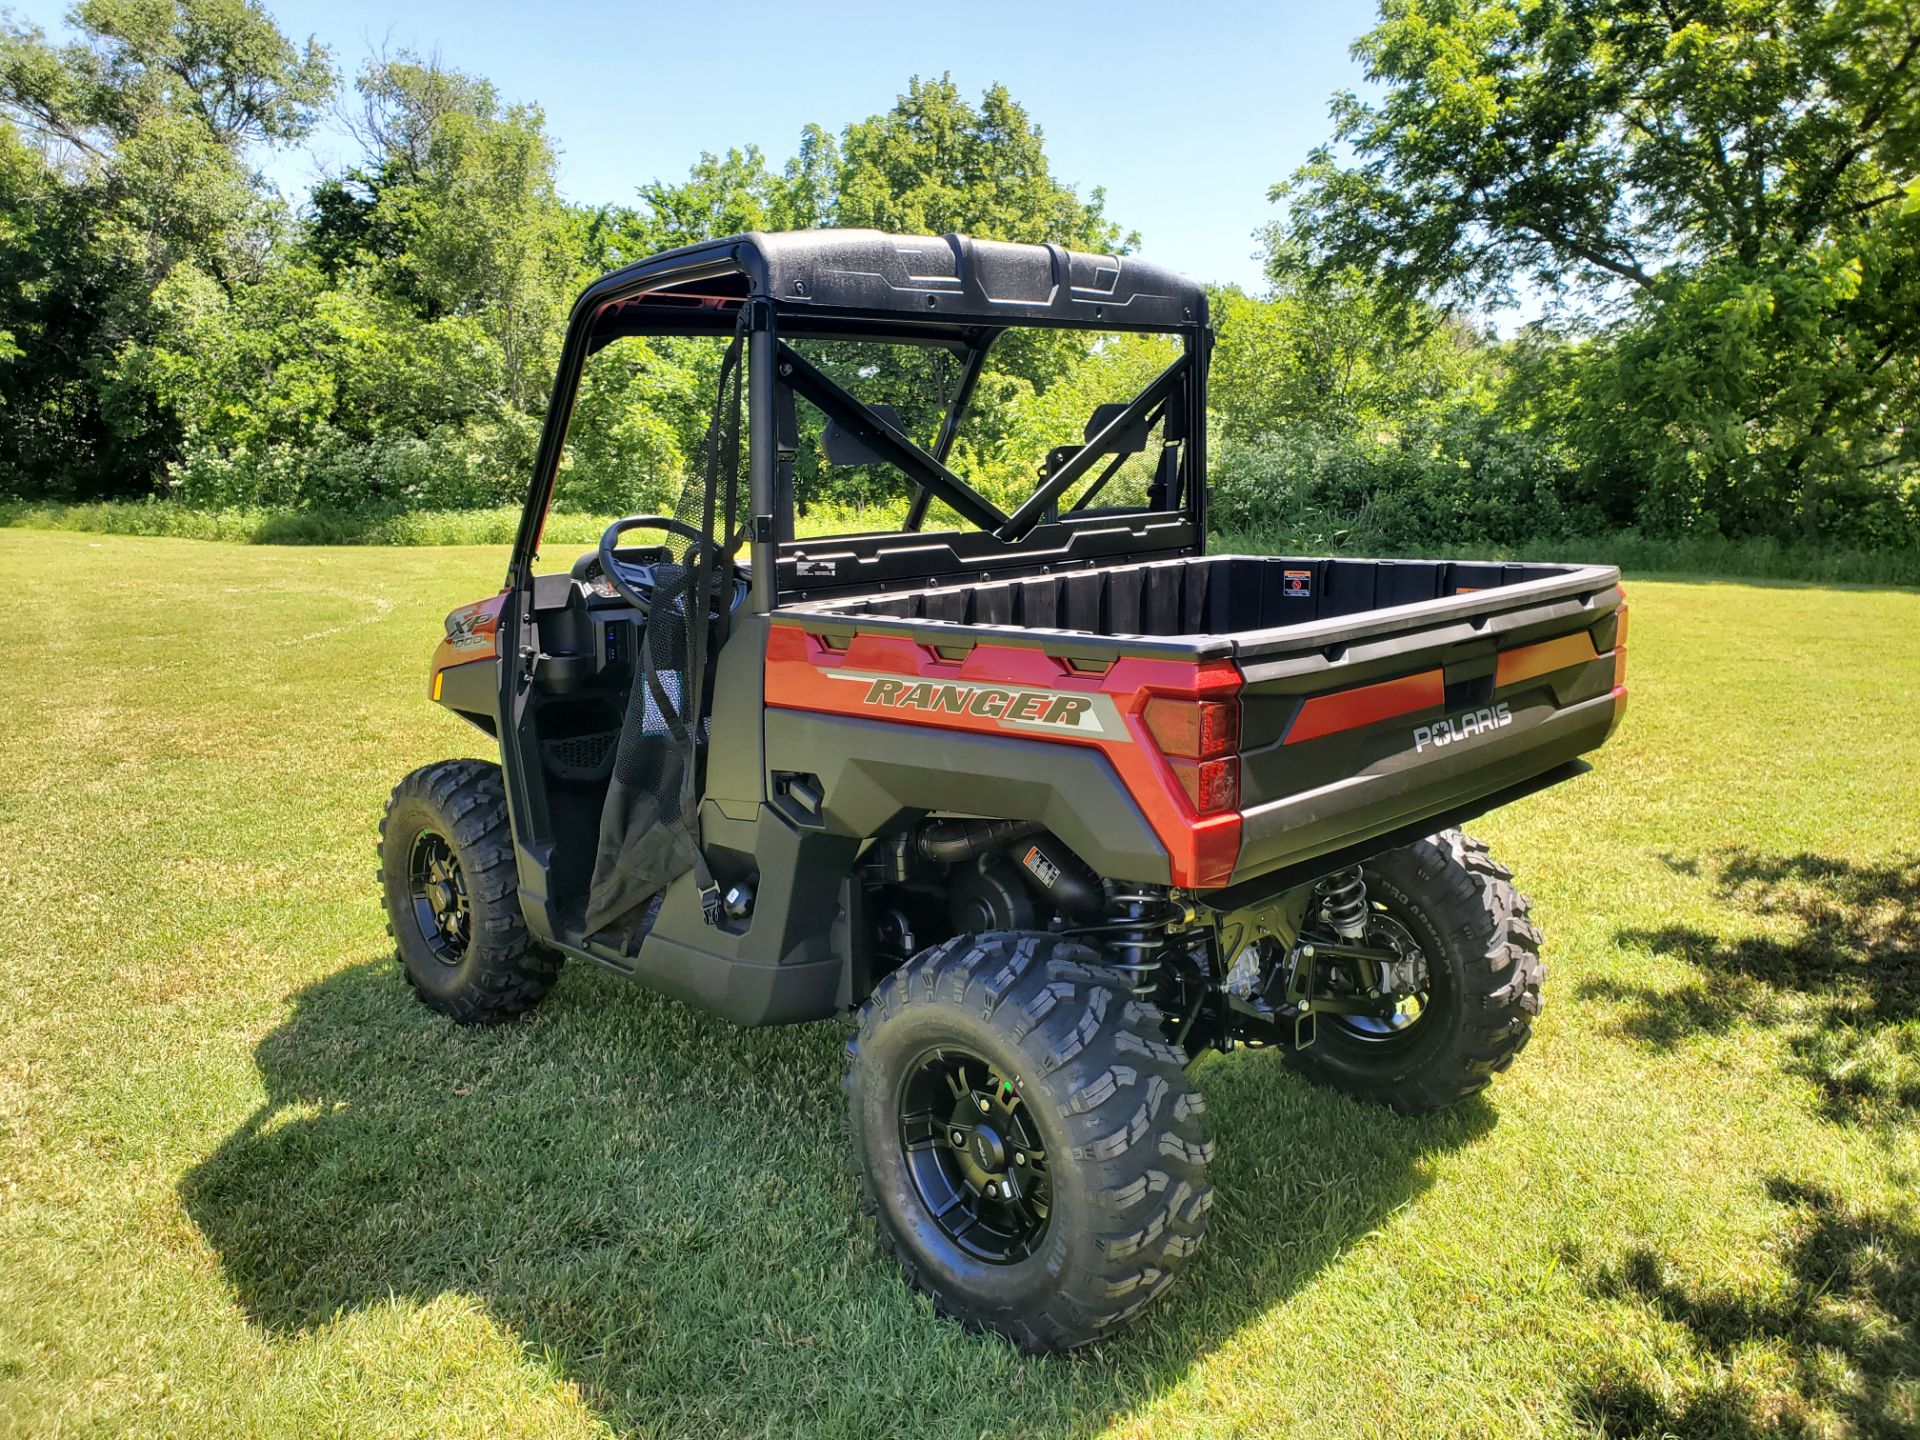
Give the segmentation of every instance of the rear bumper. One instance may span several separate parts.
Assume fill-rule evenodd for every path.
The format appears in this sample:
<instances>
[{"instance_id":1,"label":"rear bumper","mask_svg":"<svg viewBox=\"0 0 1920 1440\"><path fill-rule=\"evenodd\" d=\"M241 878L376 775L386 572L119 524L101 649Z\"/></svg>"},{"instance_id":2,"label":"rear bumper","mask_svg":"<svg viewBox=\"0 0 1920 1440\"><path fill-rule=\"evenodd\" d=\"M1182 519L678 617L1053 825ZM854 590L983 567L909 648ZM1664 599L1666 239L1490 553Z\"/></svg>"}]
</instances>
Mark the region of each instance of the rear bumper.
<instances>
[{"instance_id":1,"label":"rear bumper","mask_svg":"<svg viewBox=\"0 0 1920 1440\"><path fill-rule=\"evenodd\" d=\"M1602 744L1625 703L1625 692L1612 692L1524 718L1509 730L1491 732L1436 754L1403 753L1395 762L1243 810L1240 851L1229 883L1237 884L1406 829L1429 817L1437 819L1487 797L1519 788Z\"/></svg>"}]
</instances>

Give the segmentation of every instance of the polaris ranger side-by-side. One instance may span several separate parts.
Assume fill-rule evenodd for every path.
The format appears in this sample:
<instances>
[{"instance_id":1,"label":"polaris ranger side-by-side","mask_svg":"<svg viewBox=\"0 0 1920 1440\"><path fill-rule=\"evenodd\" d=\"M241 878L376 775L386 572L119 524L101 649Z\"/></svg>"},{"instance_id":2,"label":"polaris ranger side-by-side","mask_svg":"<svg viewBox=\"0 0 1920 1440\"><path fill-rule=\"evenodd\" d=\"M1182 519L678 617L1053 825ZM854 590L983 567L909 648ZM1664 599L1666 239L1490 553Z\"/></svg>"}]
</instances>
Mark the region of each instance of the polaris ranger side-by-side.
<instances>
[{"instance_id":1,"label":"polaris ranger side-by-side","mask_svg":"<svg viewBox=\"0 0 1920 1440\"><path fill-rule=\"evenodd\" d=\"M593 960L747 1026L857 1016L846 1081L851 1139L881 1243L945 1313L1039 1351L1106 1337L1165 1289L1202 1239L1212 1147L1186 1066L1206 1050L1272 1046L1307 1077L1409 1113L1450 1105L1480 1090L1523 1049L1540 1006L1539 935L1507 871L1457 828L1483 812L1578 774L1623 714L1626 611L1616 569L1598 566L1207 555L1207 302L1201 287L1149 264L1037 245L828 231L733 237L666 253L602 278L573 311L531 488L501 593L454 612L431 668L431 696L499 740L500 765L451 760L416 772L396 788L380 831L385 899L405 975L425 1003L464 1022L516 1016L547 994L565 957ZM711 346L711 423L677 514L622 518L567 571L542 571L537 555L589 355L631 337ZM1094 358L1141 334L1158 370L1137 393L1107 396L1034 462L1034 489L1008 514L954 469L972 395L1006 347L1075 345ZM866 466L912 496L899 531L800 539L794 490L823 465ZM939 377L939 405L916 416L867 394L906 368Z\"/></svg>"}]
</instances>

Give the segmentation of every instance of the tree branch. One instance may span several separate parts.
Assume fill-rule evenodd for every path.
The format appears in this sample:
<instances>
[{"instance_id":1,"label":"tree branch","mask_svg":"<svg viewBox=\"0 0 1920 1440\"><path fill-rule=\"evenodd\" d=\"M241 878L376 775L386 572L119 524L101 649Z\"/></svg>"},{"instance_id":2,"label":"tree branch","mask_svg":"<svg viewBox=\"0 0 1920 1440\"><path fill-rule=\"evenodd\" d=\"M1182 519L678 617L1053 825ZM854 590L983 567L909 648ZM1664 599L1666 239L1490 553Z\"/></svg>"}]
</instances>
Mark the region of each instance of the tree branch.
<instances>
[{"instance_id":1,"label":"tree branch","mask_svg":"<svg viewBox=\"0 0 1920 1440\"><path fill-rule=\"evenodd\" d=\"M1866 146L1871 133L1884 117L1890 98L1902 89L1902 74L1920 51L1920 30L1908 35L1906 45L1898 60L1891 66L1879 91L1862 113L1851 142L1842 148L1831 163L1820 173L1803 193L1793 231L1796 241L1805 241L1817 221L1819 211L1833 187Z\"/></svg>"},{"instance_id":2,"label":"tree branch","mask_svg":"<svg viewBox=\"0 0 1920 1440\"><path fill-rule=\"evenodd\" d=\"M12 96L0 100L0 104L12 109L26 129L47 139L66 143L98 159L107 159L107 151L87 139L49 107L34 97Z\"/></svg>"},{"instance_id":3,"label":"tree branch","mask_svg":"<svg viewBox=\"0 0 1920 1440\"><path fill-rule=\"evenodd\" d=\"M1549 245L1643 288L1650 287L1654 280L1635 259L1619 260L1576 240L1551 225L1515 221L1516 228L1534 235Z\"/></svg>"}]
</instances>

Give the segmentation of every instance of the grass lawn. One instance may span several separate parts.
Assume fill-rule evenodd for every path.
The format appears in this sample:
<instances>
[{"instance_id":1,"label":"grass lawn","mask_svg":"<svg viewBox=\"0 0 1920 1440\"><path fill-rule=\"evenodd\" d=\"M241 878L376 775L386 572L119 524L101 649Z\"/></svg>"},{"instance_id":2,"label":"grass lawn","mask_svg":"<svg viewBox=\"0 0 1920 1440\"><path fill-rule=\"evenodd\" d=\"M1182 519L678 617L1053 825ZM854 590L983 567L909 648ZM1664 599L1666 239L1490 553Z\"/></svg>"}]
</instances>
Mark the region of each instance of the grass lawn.
<instances>
[{"instance_id":1,"label":"grass lawn","mask_svg":"<svg viewBox=\"0 0 1920 1440\"><path fill-rule=\"evenodd\" d=\"M411 1001L388 954L373 881L373 825L391 783L427 760L482 752L482 738L425 700L426 661L446 610L498 583L503 549L302 549L0 530L0 571L18 608L0 692L0 1433L41 1435L685 1435L1914 1436L1920 1418L1920 593L1726 583L1633 582L1632 712L1594 774L1476 826L1518 872L1548 939L1549 1004L1530 1051L1484 1098L1448 1117L1412 1122L1309 1089L1267 1053L1205 1058L1195 1069L1219 1140L1213 1231L1185 1280L1145 1323L1105 1349L1037 1362L941 1323L894 1279L857 1214L838 1129L839 1026L741 1032L579 966L528 1024L460 1032Z\"/></svg>"}]
</instances>

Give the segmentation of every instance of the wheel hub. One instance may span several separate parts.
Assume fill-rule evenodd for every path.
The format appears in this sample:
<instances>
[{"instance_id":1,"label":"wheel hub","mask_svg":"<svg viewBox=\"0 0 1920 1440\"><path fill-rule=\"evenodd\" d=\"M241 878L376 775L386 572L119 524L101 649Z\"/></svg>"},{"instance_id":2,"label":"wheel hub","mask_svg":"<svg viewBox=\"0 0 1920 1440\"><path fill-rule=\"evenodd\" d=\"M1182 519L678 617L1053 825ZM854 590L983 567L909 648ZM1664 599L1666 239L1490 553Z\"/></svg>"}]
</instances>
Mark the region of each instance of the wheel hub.
<instances>
[{"instance_id":1,"label":"wheel hub","mask_svg":"<svg viewBox=\"0 0 1920 1440\"><path fill-rule=\"evenodd\" d=\"M464 874L451 845L444 837L424 829L414 839L409 861L409 884L415 920L426 943L437 959L447 964L458 964L465 956L470 937L471 912Z\"/></svg>"},{"instance_id":2,"label":"wheel hub","mask_svg":"<svg viewBox=\"0 0 1920 1440\"><path fill-rule=\"evenodd\" d=\"M1040 1134L1015 1085L997 1074L982 1058L953 1046L929 1051L910 1068L902 1088L900 1133L913 1188L939 1229L971 1257L995 1263L1013 1263L1031 1256L1045 1232L1051 1208L1051 1184Z\"/></svg>"},{"instance_id":3,"label":"wheel hub","mask_svg":"<svg viewBox=\"0 0 1920 1440\"><path fill-rule=\"evenodd\" d=\"M1405 924L1399 918L1376 907L1367 920L1366 943L1392 952L1396 959L1381 965L1377 979L1380 1008L1377 1013L1332 1015L1327 1018L1352 1036L1376 1044L1404 1041L1420 1022L1431 1002L1431 975L1427 957Z\"/></svg>"},{"instance_id":4,"label":"wheel hub","mask_svg":"<svg viewBox=\"0 0 1920 1440\"><path fill-rule=\"evenodd\" d=\"M986 1122L975 1127L969 1147L969 1156L974 1166L983 1176L997 1177L1005 1170L1008 1158L1005 1146L1000 1136Z\"/></svg>"}]
</instances>

